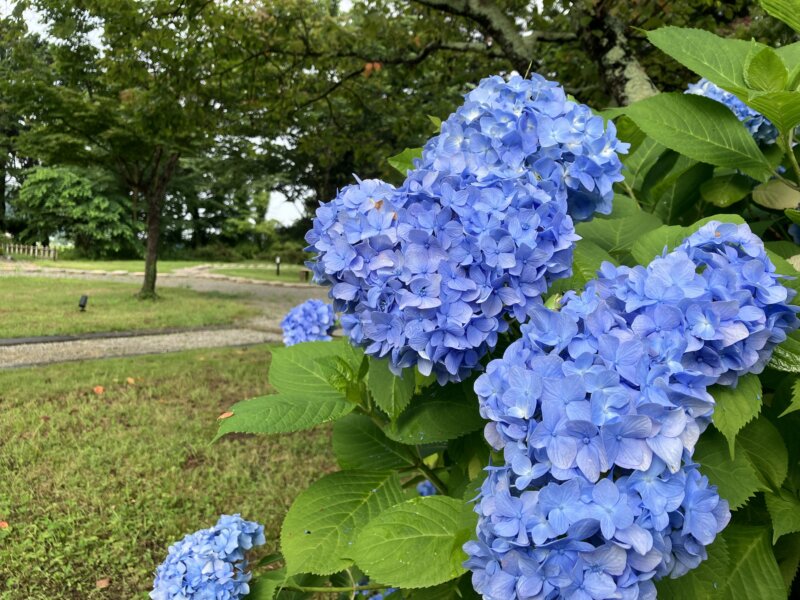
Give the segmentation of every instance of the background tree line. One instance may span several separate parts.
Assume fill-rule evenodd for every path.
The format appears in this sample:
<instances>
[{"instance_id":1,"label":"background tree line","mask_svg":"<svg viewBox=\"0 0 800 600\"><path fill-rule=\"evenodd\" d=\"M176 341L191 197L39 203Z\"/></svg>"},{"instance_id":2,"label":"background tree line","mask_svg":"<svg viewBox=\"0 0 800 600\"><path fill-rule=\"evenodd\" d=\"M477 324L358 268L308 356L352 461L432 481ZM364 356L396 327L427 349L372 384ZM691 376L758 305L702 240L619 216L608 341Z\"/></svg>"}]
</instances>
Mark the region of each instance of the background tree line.
<instances>
[{"instance_id":1,"label":"background tree line","mask_svg":"<svg viewBox=\"0 0 800 600\"><path fill-rule=\"evenodd\" d=\"M203 258L265 257L279 252L298 261L307 220L287 228L265 219L271 193L281 192L306 214L352 180L352 173L397 180L385 157L422 144L434 131L429 116L447 117L469 86L491 73L533 70L560 81L571 94L595 107L621 105L662 90L682 89L690 79L689 72L658 54L641 32L667 24L700 27L728 36L751 37L773 44L792 40L792 32L767 19L756 4L745 0L593 0L524 2L517 0L376 0L351 2L303 0L236 0L222 4L207 0L19 0L0 23L0 227L23 241L46 243L56 233L70 240L86 256L146 257L142 297L154 296L159 254Z\"/></svg>"}]
</instances>

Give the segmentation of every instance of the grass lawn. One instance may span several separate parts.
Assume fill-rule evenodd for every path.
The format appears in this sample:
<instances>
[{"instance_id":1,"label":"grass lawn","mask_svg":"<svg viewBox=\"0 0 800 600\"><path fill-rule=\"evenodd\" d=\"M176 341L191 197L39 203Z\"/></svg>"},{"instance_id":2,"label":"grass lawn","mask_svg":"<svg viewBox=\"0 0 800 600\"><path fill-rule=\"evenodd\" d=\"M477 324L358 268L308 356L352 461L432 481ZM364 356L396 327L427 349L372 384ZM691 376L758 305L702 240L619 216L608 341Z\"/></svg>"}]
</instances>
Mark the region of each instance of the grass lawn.
<instances>
[{"instance_id":1,"label":"grass lawn","mask_svg":"<svg viewBox=\"0 0 800 600\"><path fill-rule=\"evenodd\" d=\"M57 261L45 260L36 260L32 263L44 267L87 270L143 272L145 263L144 260L109 260L105 261L73 260L61 260ZM171 273L176 270L206 264L201 261L179 261L159 260L157 267L159 273ZM25 260L25 257L19 257L20 259Z\"/></svg>"},{"instance_id":2,"label":"grass lawn","mask_svg":"<svg viewBox=\"0 0 800 600\"><path fill-rule=\"evenodd\" d=\"M0 280L0 338L23 337L143 329L156 329L174 327L189 327L229 323L237 319L255 314L257 310L245 302L242 297L213 293L201 293L186 289L162 287L159 291L160 299L156 301L140 301L134 297L139 285L114 282L24 277L2 276ZM89 296L88 310L82 314L78 309L78 299L84 294Z\"/></svg>"},{"instance_id":3,"label":"grass lawn","mask_svg":"<svg viewBox=\"0 0 800 600\"><path fill-rule=\"evenodd\" d=\"M305 269L304 265L282 264L279 277L276 274L275 264L259 264L250 268L244 268L239 265L233 265L230 267L216 268L211 272L226 275L268 281L281 281L295 283L301 282L299 275L301 269Z\"/></svg>"},{"instance_id":4,"label":"grass lawn","mask_svg":"<svg viewBox=\"0 0 800 600\"><path fill-rule=\"evenodd\" d=\"M107 598L112 599L146 598L156 566L164 559L169 545L191 531L212 525L221 513L237 513L265 524L268 544L258 555L276 550L280 523L294 497L333 465L328 428L271 438L240 436L209 444L216 430L215 419L235 401L267 391L268 347L208 350L160 356L105 360L0 372L0 519L10 526L0 531L0 598L34 600ZM110 578L110 587L98 590L97 581ZM103 386L102 394L93 392L95 386Z\"/></svg>"}]
</instances>

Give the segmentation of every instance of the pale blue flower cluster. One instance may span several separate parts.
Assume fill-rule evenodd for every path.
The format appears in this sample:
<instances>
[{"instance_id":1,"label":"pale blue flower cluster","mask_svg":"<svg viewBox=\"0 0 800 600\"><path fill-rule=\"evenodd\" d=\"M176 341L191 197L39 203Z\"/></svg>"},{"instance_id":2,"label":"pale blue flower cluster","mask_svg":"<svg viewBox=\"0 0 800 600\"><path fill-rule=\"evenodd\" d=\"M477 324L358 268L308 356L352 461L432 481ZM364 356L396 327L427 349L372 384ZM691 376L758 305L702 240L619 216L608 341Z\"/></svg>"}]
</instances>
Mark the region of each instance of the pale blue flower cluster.
<instances>
[{"instance_id":1,"label":"pale blue flower cluster","mask_svg":"<svg viewBox=\"0 0 800 600\"><path fill-rule=\"evenodd\" d=\"M746 226L709 222L674 251L655 258L648 267L615 267L607 262L582 293L568 292L558 312L540 306L521 329L522 337L509 346L502 359L492 361L475 383L489 443L504 454L504 465L490 467L475 510L479 513L478 540L465 544L475 589L487 600L655 598L655 579L680 576L706 559L706 548L730 520L729 507L691 461L696 441L710 421L715 404L706 387L716 383L735 384L739 375L762 371L774 346L799 325L795 307L786 304L793 294L781 284L760 240Z\"/></svg>"},{"instance_id":2,"label":"pale blue flower cluster","mask_svg":"<svg viewBox=\"0 0 800 600\"><path fill-rule=\"evenodd\" d=\"M214 527L189 534L180 541L170 546L167 558L158 568L150 598L154 600L238 600L248 595L251 576L247 571L246 551L265 542L263 525L244 520L238 515L222 515Z\"/></svg>"},{"instance_id":3,"label":"pale blue flower cluster","mask_svg":"<svg viewBox=\"0 0 800 600\"><path fill-rule=\"evenodd\" d=\"M291 309L280 323L283 331L283 341L286 346L291 346L299 343L313 341L328 341L332 340L331 333L335 325L335 316L333 306L318 299L310 299Z\"/></svg>"},{"instance_id":4,"label":"pale blue flower cluster","mask_svg":"<svg viewBox=\"0 0 800 600\"><path fill-rule=\"evenodd\" d=\"M428 480L425 480L416 485L416 489L418 494L423 497L432 496L437 494L437 491L433 483Z\"/></svg>"},{"instance_id":5,"label":"pale blue flower cluster","mask_svg":"<svg viewBox=\"0 0 800 600\"><path fill-rule=\"evenodd\" d=\"M346 335L370 355L389 358L394 372L416 365L423 374L435 373L441 383L463 379L479 366L479 359L496 344L498 334L507 329L507 315L522 321L539 305L550 281L570 275L575 234L573 222L611 211L612 183L622 179L618 154L628 147L617 140L613 122L607 125L586 106L568 100L560 86L535 74L531 79L490 77L466 96L465 103L441 125L441 134L429 140L400 189L378 180L364 180L343 189L332 202L321 205L306 239L317 256L311 265L316 281L329 286Z\"/></svg>"},{"instance_id":6,"label":"pale blue flower cluster","mask_svg":"<svg viewBox=\"0 0 800 600\"><path fill-rule=\"evenodd\" d=\"M704 78L695 83L688 85L686 93L708 97L727 106L744 125L757 142L765 144L773 144L777 140L778 131L774 124L761 114L748 106L736 96Z\"/></svg>"}]
</instances>

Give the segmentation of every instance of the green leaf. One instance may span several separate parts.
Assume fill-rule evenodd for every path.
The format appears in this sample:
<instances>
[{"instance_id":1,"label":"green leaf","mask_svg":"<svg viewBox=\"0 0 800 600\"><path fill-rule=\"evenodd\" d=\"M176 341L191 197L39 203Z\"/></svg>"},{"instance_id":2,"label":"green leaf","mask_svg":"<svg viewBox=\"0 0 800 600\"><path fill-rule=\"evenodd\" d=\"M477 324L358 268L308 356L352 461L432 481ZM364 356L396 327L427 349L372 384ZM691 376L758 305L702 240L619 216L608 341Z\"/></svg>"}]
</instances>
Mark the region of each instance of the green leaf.
<instances>
[{"instance_id":1,"label":"green leaf","mask_svg":"<svg viewBox=\"0 0 800 600\"><path fill-rule=\"evenodd\" d=\"M793 533L800 532L800 500L794 494L787 490L783 489L775 493L765 493L766 504L773 524L773 545L782 535Z\"/></svg>"},{"instance_id":2,"label":"green leaf","mask_svg":"<svg viewBox=\"0 0 800 600\"><path fill-rule=\"evenodd\" d=\"M434 129L433 131L434 133L438 133L440 131L442 123L442 119L433 115L428 115L428 118L433 125L434 125Z\"/></svg>"},{"instance_id":3,"label":"green leaf","mask_svg":"<svg viewBox=\"0 0 800 600\"><path fill-rule=\"evenodd\" d=\"M769 209L780 210L797 208L800 203L800 192L794 190L781 181L776 179L760 185L755 188L752 195L754 202Z\"/></svg>"},{"instance_id":4,"label":"green leaf","mask_svg":"<svg viewBox=\"0 0 800 600\"><path fill-rule=\"evenodd\" d=\"M759 414L762 404L762 392L761 383L757 375L749 374L740 378L735 388L729 386L717 385L712 387L709 391L716 402L713 417L713 421L715 428L726 437L731 458L734 458L734 446L738 432Z\"/></svg>"},{"instance_id":5,"label":"green leaf","mask_svg":"<svg viewBox=\"0 0 800 600\"><path fill-rule=\"evenodd\" d=\"M623 158L623 163L624 167L623 172L625 179L633 190L640 190L649 171L656 163L659 158L666 150L664 146L651 138L647 137L641 143L635 152Z\"/></svg>"},{"instance_id":6,"label":"green leaf","mask_svg":"<svg viewBox=\"0 0 800 600\"><path fill-rule=\"evenodd\" d=\"M765 181L773 174L770 165L747 130L731 111L724 105L711 99L690 94L676 93L662 93L627 106L626 113L646 134L665 146L690 158L723 167L735 168L761 181Z\"/></svg>"},{"instance_id":7,"label":"green leaf","mask_svg":"<svg viewBox=\"0 0 800 600\"><path fill-rule=\"evenodd\" d=\"M737 446L746 453L766 487L774 489L779 489L788 475L788 452L781 433L770 421L767 417L762 415L742 429L737 438Z\"/></svg>"},{"instance_id":8,"label":"green leaf","mask_svg":"<svg viewBox=\"0 0 800 600\"><path fill-rule=\"evenodd\" d=\"M286 569L283 568L265 572L253 578L249 584L250 591L246 597L249 600L272 600L280 588L286 583L287 579Z\"/></svg>"},{"instance_id":9,"label":"green leaf","mask_svg":"<svg viewBox=\"0 0 800 600\"><path fill-rule=\"evenodd\" d=\"M554 281L549 290L553 293L562 293L568 290L581 290L587 282L595 278L598 270L603 262L607 261L616 264L613 258L602 248L590 240L579 240L575 246L573 254L573 273L571 277Z\"/></svg>"},{"instance_id":10,"label":"green leaf","mask_svg":"<svg viewBox=\"0 0 800 600\"><path fill-rule=\"evenodd\" d=\"M646 265L650 263L656 256L660 256L666 247L670 250L674 248L684 240L686 236L686 228L679 226L667 226L665 225L650 231L639 238L634 245L632 249L632 256L639 264Z\"/></svg>"},{"instance_id":11,"label":"green leaf","mask_svg":"<svg viewBox=\"0 0 800 600\"><path fill-rule=\"evenodd\" d=\"M742 40L723 38L707 31L690 28L682 28L669 26L648 32L647 36L651 43L676 60L699 75L708 79L718 85L727 88L745 88L744 65L751 48L749 43Z\"/></svg>"},{"instance_id":12,"label":"green leaf","mask_svg":"<svg viewBox=\"0 0 800 600\"><path fill-rule=\"evenodd\" d=\"M721 591L721 597L727 600L786 600L786 592L783 580L770 542L767 528L732 524L723 532L730 558L727 571Z\"/></svg>"},{"instance_id":13,"label":"green leaf","mask_svg":"<svg viewBox=\"0 0 800 600\"><path fill-rule=\"evenodd\" d=\"M702 198L707 202L719 207L725 208L742 200L753 190L753 183L751 179L737 173L714 177L702 184L700 190Z\"/></svg>"},{"instance_id":14,"label":"green leaf","mask_svg":"<svg viewBox=\"0 0 800 600\"><path fill-rule=\"evenodd\" d=\"M796 31L800 32L800 7L797 0L761 0L761 5L767 13L785 23Z\"/></svg>"},{"instance_id":15,"label":"green leaf","mask_svg":"<svg viewBox=\"0 0 800 600\"><path fill-rule=\"evenodd\" d=\"M792 392L790 404L779 416L782 417L794 412L800 410L800 379L796 379L792 385Z\"/></svg>"},{"instance_id":16,"label":"green leaf","mask_svg":"<svg viewBox=\"0 0 800 600\"><path fill-rule=\"evenodd\" d=\"M610 254L618 258L629 252L638 238L644 233L660 226L661 222L657 217L649 213L641 211L632 215L614 219L594 219L588 222L578 223L575 230L583 239L592 242Z\"/></svg>"},{"instance_id":17,"label":"green leaf","mask_svg":"<svg viewBox=\"0 0 800 600\"><path fill-rule=\"evenodd\" d=\"M478 403L470 382L440 386L436 385L427 388L412 400L411 405L397 420L386 427L384 431L389 438L405 444L416 445L445 441L454 439L483 427L485 423L478 412Z\"/></svg>"},{"instance_id":18,"label":"green leaf","mask_svg":"<svg viewBox=\"0 0 800 600\"><path fill-rule=\"evenodd\" d=\"M431 587L453 579L466 571L462 565L465 557L461 546L474 535L476 516L470 505L460 500L439 496L412 499L388 509L368 523L356 540L353 553L358 566L373 579L396 587L409 588Z\"/></svg>"},{"instance_id":19,"label":"green leaf","mask_svg":"<svg viewBox=\"0 0 800 600\"><path fill-rule=\"evenodd\" d=\"M407 407L413 395L415 387L415 378L414 373L415 369L409 368L404 369L401 376L397 376L390 371L388 359L381 359L369 358L369 369L367 382L368 388L376 404L394 421Z\"/></svg>"},{"instance_id":20,"label":"green leaf","mask_svg":"<svg viewBox=\"0 0 800 600\"><path fill-rule=\"evenodd\" d=\"M719 590L724 584L730 559L725 540L722 535L718 535L714 542L707 548L708 558L696 568L676 579L667 578L661 580L656 583L659 598L665 598L671 600L715 600L722 597Z\"/></svg>"},{"instance_id":21,"label":"green leaf","mask_svg":"<svg viewBox=\"0 0 800 600\"><path fill-rule=\"evenodd\" d=\"M601 220L612 220L635 216L643 213L636 200L623 194L614 194L612 208L612 212L608 215L603 215L597 214L594 219Z\"/></svg>"},{"instance_id":22,"label":"green leaf","mask_svg":"<svg viewBox=\"0 0 800 600\"><path fill-rule=\"evenodd\" d=\"M684 156L678 155L674 165L662 179L649 186L646 192L649 203L653 208L653 213L659 217L666 225L674 224L696 206L699 198L701 185L711 177L713 172L713 166L703 163L699 163Z\"/></svg>"},{"instance_id":23,"label":"green leaf","mask_svg":"<svg viewBox=\"0 0 800 600\"><path fill-rule=\"evenodd\" d=\"M751 91L753 92L740 93L736 95L752 108L766 116L778 129L782 133L788 132L800 123L800 91L785 91L767 92Z\"/></svg>"},{"instance_id":24,"label":"green leaf","mask_svg":"<svg viewBox=\"0 0 800 600\"><path fill-rule=\"evenodd\" d=\"M696 447L694 459L700 466L701 472L707 476L713 485L717 485L720 496L728 501L733 510L743 506L756 492L764 488L746 452L737 452L732 460L725 438L717 430L709 429L701 437Z\"/></svg>"},{"instance_id":25,"label":"green leaf","mask_svg":"<svg viewBox=\"0 0 800 600\"><path fill-rule=\"evenodd\" d=\"M281 545L289 574L308 573L328 575L349 567L353 561L352 544L364 526L382 512L404 500L397 473L393 472L341 471L326 476L314 483L297 497L286 515L281 532Z\"/></svg>"},{"instance_id":26,"label":"green leaf","mask_svg":"<svg viewBox=\"0 0 800 600\"><path fill-rule=\"evenodd\" d=\"M768 366L774 369L786 372L800 373L800 332L795 331L789 334L786 340L777 346L774 350Z\"/></svg>"},{"instance_id":27,"label":"green leaf","mask_svg":"<svg viewBox=\"0 0 800 600\"><path fill-rule=\"evenodd\" d=\"M454 579L432 587L428 587L409 590L404 595L405 600L460 600L461 597L458 589L459 579Z\"/></svg>"},{"instance_id":28,"label":"green leaf","mask_svg":"<svg viewBox=\"0 0 800 600\"><path fill-rule=\"evenodd\" d=\"M788 593L790 591L800 565L800 533L793 534L782 536L774 546L774 550L779 569L783 577L786 588Z\"/></svg>"},{"instance_id":29,"label":"green leaf","mask_svg":"<svg viewBox=\"0 0 800 600\"><path fill-rule=\"evenodd\" d=\"M340 418L353 410L354 406L347 398L348 387L358 378L358 371L363 353L342 340L330 342L311 342L273 349L269 377L270 383L278 390L277 394L250 399L237 403L230 409L233 415L221 421L216 439L228 433L283 433L306 429Z\"/></svg>"},{"instance_id":30,"label":"green leaf","mask_svg":"<svg viewBox=\"0 0 800 600\"><path fill-rule=\"evenodd\" d=\"M778 54L771 48L753 42L744 66L744 78L750 88L760 91L782 91L786 86L789 74L786 67Z\"/></svg>"},{"instance_id":31,"label":"green leaf","mask_svg":"<svg viewBox=\"0 0 800 600\"><path fill-rule=\"evenodd\" d=\"M229 433L242 433L265 434L285 433L303 430L343 417L354 409L355 405L347 401L343 394L336 398L320 398L294 393L286 393L254 398L237 403L231 407L232 416L221 421L215 440Z\"/></svg>"},{"instance_id":32,"label":"green leaf","mask_svg":"<svg viewBox=\"0 0 800 600\"><path fill-rule=\"evenodd\" d=\"M415 463L408 448L387 438L380 427L369 417L365 415L350 414L334 423L332 444L334 453L339 464L343 469L354 469L359 468L376 471L386 471L411 466Z\"/></svg>"},{"instance_id":33,"label":"green leaf","mask_svg":"<svg viewBox=\"0 0 800 600\"><path fill-rule=\"evenodd\" d=\"M405 148L402 152L387 159L387 162L402 175L405 177L407 175L408 171L414 169L414 159L422 157L422 148Z\"/></svg>"},{"instance_id":34,"label":"green leaf","mask_svg":"<svg viewBox=\"0 0 800 600\"><path fill-rule=\"evenodd\" d=\"M793 208L784 210L785 215L795 224L800 224L800 210Z\"/></svg>"}]
</instances>

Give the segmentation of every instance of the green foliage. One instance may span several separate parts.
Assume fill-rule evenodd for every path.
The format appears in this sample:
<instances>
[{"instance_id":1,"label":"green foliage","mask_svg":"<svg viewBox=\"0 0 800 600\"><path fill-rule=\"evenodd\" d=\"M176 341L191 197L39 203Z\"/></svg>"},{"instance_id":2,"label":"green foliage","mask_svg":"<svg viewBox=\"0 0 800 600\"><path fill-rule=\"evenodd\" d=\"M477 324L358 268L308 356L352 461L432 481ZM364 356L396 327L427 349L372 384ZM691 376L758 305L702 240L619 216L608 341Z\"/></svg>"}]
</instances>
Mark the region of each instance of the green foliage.
<instances>
[{"instance_id":1,"label":"green foliage","mask_svg":"<svg viewBox=\"0 0 800 600\"><path fill-rule=\"evenodd\" d=\"M726 439L721 434L714 430L707 430L702 436L696 447L694 458L701 466L700 471L707 476L712 483L718 486L720 496L729 502L731 509L735 510L745 505L750 498L758 491L764 488L752 463L744 451L735 452L732 458Z\"/></svg>"},{"instance_id":2,"label":"green foliage","mask_svg":"<svg viewBox=\"0 0 800 600\"><path fill-rule=\"evenodd\" d=\"M469 505L463 501L451 498L434 496L422 498L414 498L385 511L366 525L357 539L353 551L359 565L371 578L393 586L407 588L417 588L433 586L449 581L464 572L463 562L466 558L461 547L473 534L477 517Z\"/></svg>"},{"instance_id":3,"label":"green foliage","mask_svg":"<svg viewBox=\"0 0 800 600\"><path fill-rule=\"evenodd\" d=\"M404 177L407 175L408 171L414 169L414 159L420 158L422 155L422 148L406 148L404 151L387 159L388 163L398 172Z\"/></svg>"},{"instance_id":4,"label":"green foliage","mask_svg":"<svg viewBox=\"0 0 800 600\"><path fill-rule=\"evenodd\" d=\"M776 493L769 493L765 494L766 503L773 525L773 545L783 535L800 531L800 499L794 494L787 490L782 490Z\"/></svg>"},{"instance_id":5,"label":"green foliage","mask_svg":"<svg viewBox=\"0 0 800 600\"><path fill-rule=\"evenodd\" d=\"M367 415L351 414L335 422L333 433L333 450L340 467L344 469L353 469L360 468L378 471L393 470L412 467L416 464L409 447L387 438L382 429Z\"/></svg>"},{"instance_id":6,"label":"green foliage","mask_svg":"<svg viewBox=\"0 0 800 600\"><path fill-rule=\"evenodd\" d=\"M736 436L743 427L758 415L761 409L762 395L761 383L757 375L747 375L739 379L736 388L728 386L714 386L709 390L716 402L713 418L714 425L718 431L724 435L727 440L731 458L734 458L734 451Z\"/></svg>"},{"instance_id":7,"label":"green foliage","mask_svg":"<svg viewBox=\"0 0 800 600\"><path fill-rule=\"evenodd\" d=\"M743 428L737 438L737 444L739 448L744 450L748 458L755 468L763 484L768 488L778 490L788 475L788 451L781 434L766 416L762 415Z\"/></svg>"},{"instance_id":8,"label":"green foliage","mask_svg":"<svg viewBox=\"0 0 800 600\"><path fill-rule=\"evenodd\" d=\"M298 496L285 518L281 534L281 546L285 557L288 574L311 573L323 575L330 575L351 565L358 550L353 544L366 524L374 522L376 516L404 499L396 472L342 471L322 477Z\"/></svg>"},{"instance_id":9,"label":"green foliage","mask_svg":"<svg viewBox=\"0 0 800 600\"><path fill-rule=\"evenodd\" d=\"M796 31L800 31L800 16L797 11L798 7L796 0L760 0L760 4L769 14L791 26Z\"/></svg>"},{"instance_id":10,"label":"green foliage","mask_svg":"<svg viewBox=\"0 0 800 600\"><path fill-rule=\"evenodd\" d=\"M368 388L377 406L381 409L393 420L397 419L408 406L414 393L415 387L414 370L406 369L401 376L396 376L390 371L388 358L379 360L370 358L369 363L369 373L367 382Z\"/></svg>"}]
</instances>

